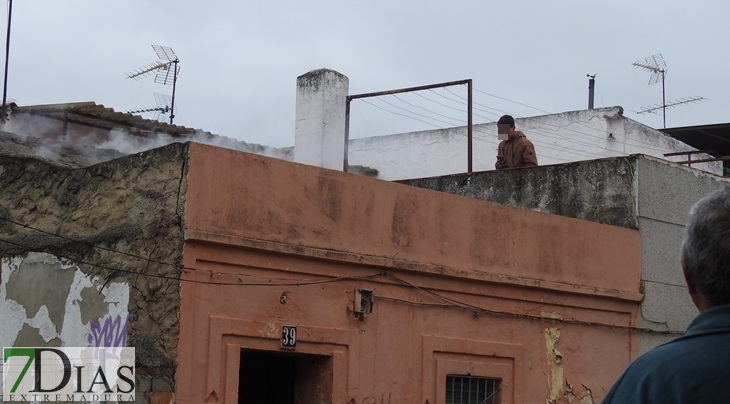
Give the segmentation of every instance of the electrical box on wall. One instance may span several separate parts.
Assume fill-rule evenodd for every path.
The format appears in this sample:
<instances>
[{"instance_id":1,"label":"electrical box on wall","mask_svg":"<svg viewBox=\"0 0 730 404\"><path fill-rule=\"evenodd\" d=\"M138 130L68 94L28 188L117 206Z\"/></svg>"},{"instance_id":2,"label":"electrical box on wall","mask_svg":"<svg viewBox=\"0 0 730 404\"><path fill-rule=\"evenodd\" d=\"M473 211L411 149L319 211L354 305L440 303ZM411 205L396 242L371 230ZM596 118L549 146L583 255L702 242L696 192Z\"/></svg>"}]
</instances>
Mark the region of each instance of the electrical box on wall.
<instances>
[{"instance_id":1,"label":"electrical box on wall","mask_svg":"<svg viewBox=\"0 0 730 404\"><path fill-rule=\"evenodd\" d=\"M363 317L371 313L373 308L373 291L364 289L356 289L354 297L354 312L359 313L363 315Z\"/></svg>"}]
</instances>

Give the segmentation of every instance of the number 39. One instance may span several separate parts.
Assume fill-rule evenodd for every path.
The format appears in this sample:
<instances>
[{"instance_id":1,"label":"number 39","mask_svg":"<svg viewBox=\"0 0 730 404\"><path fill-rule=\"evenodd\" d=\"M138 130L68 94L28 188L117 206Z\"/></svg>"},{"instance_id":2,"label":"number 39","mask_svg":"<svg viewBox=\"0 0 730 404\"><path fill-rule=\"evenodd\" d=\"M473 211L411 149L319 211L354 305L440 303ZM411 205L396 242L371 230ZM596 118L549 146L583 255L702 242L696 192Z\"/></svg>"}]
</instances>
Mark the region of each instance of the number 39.
<instances>
[{"instance_id":1,"label":"number 39","mask_svg":"<svg viewBox=\"0 0 730 404\"><path fill-rule=\"evenodd\" d=\"M297 331L295 326L282 326L282 339L281 343L283 347L291 348L296 346Z\"/></svg>"}]
</instances>

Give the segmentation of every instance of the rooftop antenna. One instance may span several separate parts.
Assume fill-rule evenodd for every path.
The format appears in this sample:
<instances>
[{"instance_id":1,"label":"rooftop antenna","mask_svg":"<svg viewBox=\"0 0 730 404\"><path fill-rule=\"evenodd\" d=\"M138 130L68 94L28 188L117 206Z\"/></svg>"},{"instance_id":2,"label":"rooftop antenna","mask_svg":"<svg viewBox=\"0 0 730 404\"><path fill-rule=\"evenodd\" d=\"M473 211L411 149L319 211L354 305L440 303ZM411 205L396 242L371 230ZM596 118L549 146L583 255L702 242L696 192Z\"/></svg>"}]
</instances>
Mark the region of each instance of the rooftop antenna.
<instances>
[{"instance_id":1,"label":"rooftop antenna","mask_svg":"<svg viewBox=\"0 0 730 404\"><path fill-rule=\"evenodd\" d=\"M650 77L648 85L657 84L661 79L662 85L662 97L663 125L666 129L666 110L665 85L664 86L666 72L667 74L666 64L661 53L647 57L644 61L638 61L631 64L635 67L643 69L652 73Z\"/></svg>"},{"instance_id":2,"label":"rooftop antenna","mask_svg":"<svg viewBox=\"0 0 730 404\"><path fill-rule=\"evenodd\" d=\"M156 114L154 118L155 120L159 120L160 116L168 113L172 114L173 112L171 99L170 95L158 93L153 93L156 103L156 107L146 108L128 111L127 113L133 114L154 113Z\"/></svg>"},{"instance_id":3,"label":"rooftop antenna","mask_svg":"<svg viewBox=\"0 0 730 404\"><path fill-rule=\"evenodd\" d=\"M664 109L668 107L672 107L685 104L699 101L707 99L707 98L699 96L694 96L696 97L685 98L671 102L668 104L659 105L655 105L647 107L641 107L641 111L633 111L638 114L647 113L656 113L656 111L660 109Z\"/></svg>"},{"instance_id":4,"label":"rooftop antenna","mask_svg":"<svg viewBox=\"0 0 730 404\"><path fill-rule=\"evenodd\" d=\"M170 124L172 124L175 116L175 112L174 103L177 77L179 73L179 60L172 49L168 47L156 45L151 45L160 60L138 69L127 74L127 78L132 78L137 79L148 74L156 72L155 82L160 84L173 86L172 95L170 105Z\"/></svg>"},{"instance_id":5,"label":"rooftop antenna","mask_svg":"<svg viewBox=\"0 0 730 404\"><path fill-rule=\"evenodd\" d=\"M596 74L592 75L588 74L586 75L589 79L589 94L588 105L588 109L594 109L594 100L595 80Z\"/></svg>"}]
</instances>

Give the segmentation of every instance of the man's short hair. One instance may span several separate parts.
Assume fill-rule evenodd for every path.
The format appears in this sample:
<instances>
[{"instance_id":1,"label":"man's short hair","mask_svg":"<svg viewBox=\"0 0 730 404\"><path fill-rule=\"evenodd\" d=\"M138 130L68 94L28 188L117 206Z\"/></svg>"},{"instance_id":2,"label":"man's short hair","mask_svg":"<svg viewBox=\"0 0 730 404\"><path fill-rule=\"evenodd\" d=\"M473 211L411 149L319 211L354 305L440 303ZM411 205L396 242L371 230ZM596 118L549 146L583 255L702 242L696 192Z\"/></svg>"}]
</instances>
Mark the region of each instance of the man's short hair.
<instances>
[{"instance_id":1,"label":"man's short hair","mask_svg":"<svg viewBox=\"0 0 730 404\"><path fill-rule=\"evenodd\" d=\"M726 186L705 196L691 208L681 248L681 258L699 293L713 304L723 304L730 303L730 187Z\"/></svg>"},{"instance_id":2,"label":"man's short hair","mask_svg":"<svg viewBox=\"0 0 730 404\"><path fill-rule=\"evenodd\" d=\"M513 117L509 115L504 115L498 120L497 124L508 124L512 127L516 126L515 125L515 121Z\"/></svg>"}]
</instances>

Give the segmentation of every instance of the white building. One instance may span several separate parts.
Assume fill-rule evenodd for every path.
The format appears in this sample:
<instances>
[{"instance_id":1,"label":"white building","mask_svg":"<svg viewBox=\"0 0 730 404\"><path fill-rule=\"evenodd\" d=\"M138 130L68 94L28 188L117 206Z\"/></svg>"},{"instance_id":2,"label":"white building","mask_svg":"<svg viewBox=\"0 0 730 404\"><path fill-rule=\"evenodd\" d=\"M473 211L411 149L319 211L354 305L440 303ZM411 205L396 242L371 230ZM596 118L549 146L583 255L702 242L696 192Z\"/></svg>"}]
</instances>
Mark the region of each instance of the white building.
<instances>
[{"instance_id":1,"label":"white building","mask_svg":"<svg viewBox=\"0 0 730 404\"><path fill-rule=\"evenodd\" d=\"M396 180L430 177L467 172L467 126L364 138L349 140L343 152L344 140L345 105L348 89L348 78L332 70L320 69L298 77L294 161L340 170L345 166L366 167L377 171L377 179ZM539 165L546 165L636 154L643 154L673 161L687 160L686 156L663 157L665 153L695 151L696 149L656 130L624 116L622 106L569 112L516 119L516 128L522 131L535 144ZM494 170L498 142L496 123L473 125L473 171ZM710 162L692 166L722 176L722 162ZM692 158L699 159L712 157L701 153Z\"/></svg>"},{"instance_id":2,"label":"white building","mask_svg":"<svg viewBox=\"0 0 730 404\"><path fill-rule=\"evenodd\" d=\"M695 149L659 131L623 116L623 107L613 107L569 112L516 119L516 128L522 131L534 143L540 166L609 157L643 154L673 161L686 161L686 156L663 157L665 153L692 151ZM349 140L349 164L369 167L378 170L378 178L389 180L399 180L462 173L467 171L467 128L463 126L440 130L433 130ZM496 159L498 141L496 123L473 125L473 171L493 170ZM692 166L722 176L722 162L695 164ZM701 155L693 159L712 158L706 155Z\"/></svg>"}]
</instances>

